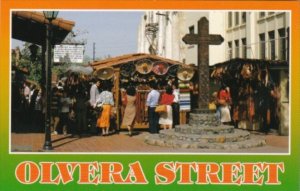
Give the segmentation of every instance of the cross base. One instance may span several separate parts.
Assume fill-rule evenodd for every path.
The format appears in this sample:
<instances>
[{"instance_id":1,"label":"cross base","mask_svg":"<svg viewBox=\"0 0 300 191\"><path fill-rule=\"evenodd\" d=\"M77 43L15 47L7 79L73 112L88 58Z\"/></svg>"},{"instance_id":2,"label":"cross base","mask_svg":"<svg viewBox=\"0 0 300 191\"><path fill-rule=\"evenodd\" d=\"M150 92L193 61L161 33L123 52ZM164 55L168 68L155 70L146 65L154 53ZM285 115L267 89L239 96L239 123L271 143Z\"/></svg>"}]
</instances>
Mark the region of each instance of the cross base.
<instances>
[{"instance_id":1,"label":"cross base","mask_svg":"<svg viewBox=\"0 0 300 191\"><path fill-rule=\"evenodd\" d=\"M195 109L191 112L193 113L200 114L214 114L215 112L215 110L203 109Z\"/></svg>"}]
</instances>

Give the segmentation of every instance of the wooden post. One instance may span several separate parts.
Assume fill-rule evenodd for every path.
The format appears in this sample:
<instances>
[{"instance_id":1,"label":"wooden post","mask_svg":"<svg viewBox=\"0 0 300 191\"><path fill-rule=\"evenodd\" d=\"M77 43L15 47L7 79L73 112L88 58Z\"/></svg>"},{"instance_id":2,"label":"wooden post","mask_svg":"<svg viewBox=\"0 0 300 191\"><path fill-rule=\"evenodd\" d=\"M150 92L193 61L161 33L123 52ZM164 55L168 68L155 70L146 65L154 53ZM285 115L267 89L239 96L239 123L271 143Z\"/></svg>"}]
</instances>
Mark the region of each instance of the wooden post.
<instances>
[{"instance_id":1,"label":"wooden post","mask_svg":"<svg viewBox=\"0 0 300 191\"><path fill-rule=\"evenodd\" d=\"M120 116L121 118L120 114L120 110L119 112L121 104L120 101L120 68L116 68L114 69L115 73L114 71L115 76L114 81L115 97L116 116L116 120L117 130L120 130Z\"/></svg>"}]
</instances>

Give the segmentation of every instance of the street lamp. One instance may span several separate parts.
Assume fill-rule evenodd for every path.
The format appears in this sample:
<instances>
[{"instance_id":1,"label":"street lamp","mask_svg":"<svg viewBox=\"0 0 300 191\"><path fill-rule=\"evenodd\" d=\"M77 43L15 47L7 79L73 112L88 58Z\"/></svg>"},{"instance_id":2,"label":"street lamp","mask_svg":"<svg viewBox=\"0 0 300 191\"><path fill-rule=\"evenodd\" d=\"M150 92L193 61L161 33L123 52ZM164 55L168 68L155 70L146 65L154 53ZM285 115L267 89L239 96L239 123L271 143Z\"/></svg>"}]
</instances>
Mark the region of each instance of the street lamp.
<instances>
[{"instance_id":1,"label":"street lamp","mask_svg":"<svg viewBox=\"0 0 300 191\"><path fill-rule=\"evenodd\" d=\"M46 75L46 102L45 123L45 140L43 148L45 150L51 150L53 149L51 141L51 132L50 128L51 114L51 86L52 76L51 72L52 54L52 20L56 19L57 15L58 15L58 11L43 11L43 13L45 17L49 22L46 26L46 60L45 65Z\"/></svg>"}]
</instances>

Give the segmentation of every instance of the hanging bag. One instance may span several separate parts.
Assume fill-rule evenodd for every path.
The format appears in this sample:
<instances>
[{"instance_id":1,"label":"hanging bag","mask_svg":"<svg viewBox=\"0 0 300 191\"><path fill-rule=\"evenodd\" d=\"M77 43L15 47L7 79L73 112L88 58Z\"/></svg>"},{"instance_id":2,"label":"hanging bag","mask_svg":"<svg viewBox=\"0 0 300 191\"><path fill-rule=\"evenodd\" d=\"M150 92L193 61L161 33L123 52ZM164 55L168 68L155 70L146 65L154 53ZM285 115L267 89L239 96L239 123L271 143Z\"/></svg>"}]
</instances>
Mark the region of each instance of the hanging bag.
<instances>
[{"instance_id":1,"label":"hanging bag","mask_svg":"<svg viewBox=\"0 0 300 191\"><path fill-rule=\"evenodd\" d=\"M165 105L158 105L157 107L156 105L155 112L160 113L168 112L167 111L167 106Z\"/></svg>"}]
</instances>

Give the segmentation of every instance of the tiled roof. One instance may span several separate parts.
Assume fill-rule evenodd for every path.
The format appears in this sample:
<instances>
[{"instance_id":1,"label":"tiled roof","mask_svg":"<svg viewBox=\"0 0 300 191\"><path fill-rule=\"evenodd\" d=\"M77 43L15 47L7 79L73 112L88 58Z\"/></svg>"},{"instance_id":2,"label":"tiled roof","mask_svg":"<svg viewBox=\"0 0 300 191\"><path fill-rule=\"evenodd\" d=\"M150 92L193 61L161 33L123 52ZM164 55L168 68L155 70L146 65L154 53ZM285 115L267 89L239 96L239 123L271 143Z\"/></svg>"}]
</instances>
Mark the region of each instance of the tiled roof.
<instances>
[{"instance_id":1,"label":"tiled roof","mask_svg":"<svg viewBox=\"0 0 300 191\"><path fill-rule=\"evenodd\" d=\"M13 11L12 14L13 15L26 19L32 20L40 23L47 24L50 22L44 17L43 13L39 12L29 11ZM56 26L62 29L69 31L71 31L75 24L75 22L67 20L65 20L61 18L56 18L56 19L52 21L52 25Z\"/></svg>"},{"instance_id":2,"label":"tiled roof","mask_svg":"<svg viewBox=\"0 0 300 191\"><path fill-rule=\"evenodd\" d=\"M44 16L42 12L26 11L12 11L12 38L27 42L32 43L39 45L44 45L46 38L46 27L49 22ZM55 44L60 44L65 38L72 30L75 24L75 22L62 19L63 18L57 18L51 22L53 26L52 29L53 34L52 41Z\"/></svg>"}]
</instances>

